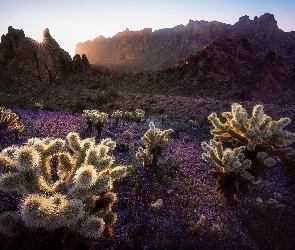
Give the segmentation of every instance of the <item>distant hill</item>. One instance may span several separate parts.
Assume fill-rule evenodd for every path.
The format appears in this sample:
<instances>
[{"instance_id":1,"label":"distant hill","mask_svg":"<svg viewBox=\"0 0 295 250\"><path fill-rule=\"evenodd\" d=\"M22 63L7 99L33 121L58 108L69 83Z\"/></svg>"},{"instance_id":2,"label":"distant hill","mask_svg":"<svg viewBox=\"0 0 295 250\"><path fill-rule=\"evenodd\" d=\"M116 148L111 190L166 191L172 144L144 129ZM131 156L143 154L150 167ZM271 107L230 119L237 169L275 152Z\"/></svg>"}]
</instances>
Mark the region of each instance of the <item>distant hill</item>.
<instances>
[{"instance_id":1,"label":"distant hill","mask_svg":"<svg viewBox=\"0 0 295 250\"><path fill-rule=\"evenodd\" d=\"M247 39L253 47L254 52L259 58L263 58L272 50L276 55L286 58L295 58L295 31L289 32L284 32L278 28L277 22L272 14L267 13L259 17L255 17L254 20L250 20L248 16L243 16L233 25L223 23L215 21L210 22L206 21L196 21L190 20L187 26L179 25L173 28L167 28L154 31L147 28L140 31L131 31L127 29L110 38L98 37L91 41L76 44L76 54L86 54L90 63L110 68L113 72L126 73L152 72L169 68L176 62L184 59L218 39L224 37L232 38L237 37L242 37Z\"/></svg>"},{"instance_id":2,"label":"distant hill","mask_svg":"<svg viewBox=\"0 0 295 250\"><path fill-rule=\"evenodd\" d=\"M241 100L259 100L268 102L272 100L278 102L293 102L295 94L295 60L290 58L285 58L278 56L273 52L269 52L264 58L260 58L255 52L248 40L241 38L221 38L196 53L177 63L172 67L162 72L167 75L177 75L179 80L188 79L190 82L189 87L193 93L205 96L214 96L219 99L225 99L234 96Z\"/></svg>"}]
</instances>

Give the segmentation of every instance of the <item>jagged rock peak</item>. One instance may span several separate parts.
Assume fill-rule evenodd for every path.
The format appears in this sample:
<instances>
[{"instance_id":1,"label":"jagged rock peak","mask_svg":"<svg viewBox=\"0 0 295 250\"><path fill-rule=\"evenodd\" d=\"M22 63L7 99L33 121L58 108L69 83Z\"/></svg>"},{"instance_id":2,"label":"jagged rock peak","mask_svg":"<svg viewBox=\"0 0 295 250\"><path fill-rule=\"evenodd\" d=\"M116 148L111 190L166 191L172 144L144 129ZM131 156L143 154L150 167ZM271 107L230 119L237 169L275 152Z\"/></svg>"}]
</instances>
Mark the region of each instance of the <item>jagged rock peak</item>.
<instances>
[{"instance_id":1,"label":"jagged rock peak","mask_svg":"<svg viewBox=\"0 0 295 250\"><path fill-rule=\"evenodd\" d=\"M254 24L254 26L257 26L263 30L270 32L274 30L278 29L277 21L275 19L274 15L269 13L265 13L265 14L260 16L259 19L256 15L254 18L254 20L250 20L249 16L247 15L240 17L238 22L235 23L235 26L242 27L249 25Z\"/></svg>"},{"instance_id":2,"label":"jagged rock peak","mask_svg":"<svg viewBox=\"0 0 295 250\"><path fill-rule=\"evenodd\" d=\"M143 35L152 35L152 28L145 28L141 30L137 31L133 31L128 29L130 28L126 28L124 31L120 32L119 32L115 35L112 37L122 37L126 36Z\"/></svg>"},{"instance_id":3,"label":"jagged rock peak","mask_svg":"<svg viewBox=\"0 0 295 250\"><path fill-rule=\"evenodd\" d=\"M43 41L40 42L28 37L26 38L23 30L15 29L9 25L7 34L1 37L0 50L0 68L4 70L8 76L12 79L19 77L27 76L44 81L58 81L65 78L68 75L73 72L87 70L90 66L86 55L82 55L82 59L78 54L79 59L74 58L74 62L69 54L69 53L62 49L56 41L51 36L47 27L43 32Z\"/></svg>"},{"instance_id":4,"label":"jagged rock peak","mask_svg":"<svg viewBox=\"0 0 295 250\"><path fill-rule=\"evenodd\" d=\"M259 17L258 22L259 26L265 30L270 31L277 29L278 29L277 21L275 19L274 15L269 13L265 13L265 14Z\"/></svg>"},{"instance_id":5,"label":"jagged rock peak","mask_svg":"<svg viewBox=\"0 0 295 250\"><path fill-rule=\"evenodd\" d=\"M49 30L47 27L43 32L43 37L48 38L52 38L49 32Z\"/></svg>"}]
</instances>

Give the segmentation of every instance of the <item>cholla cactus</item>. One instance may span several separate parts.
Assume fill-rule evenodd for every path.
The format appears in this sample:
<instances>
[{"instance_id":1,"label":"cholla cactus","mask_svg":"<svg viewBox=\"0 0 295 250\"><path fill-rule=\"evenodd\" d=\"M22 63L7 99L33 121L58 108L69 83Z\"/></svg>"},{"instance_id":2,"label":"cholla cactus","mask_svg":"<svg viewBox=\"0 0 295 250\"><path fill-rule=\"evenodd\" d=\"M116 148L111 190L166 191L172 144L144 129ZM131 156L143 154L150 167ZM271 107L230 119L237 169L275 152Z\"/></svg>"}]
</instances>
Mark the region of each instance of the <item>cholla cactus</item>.
<instances>
[{"instance_id":1,"label":"cholla cactus","mask_svg":"<svg viewBox=\"0 0 295 250\"><path fill-rule=\"evenodd\" d=\"M141 146L140 148L139 146L138 151L136 154L136 158L142 161L143 162L143 166L146 167L150 166L151 164L151 154L149 149L143 149Z\"/></svg>"},{"instance_id":2,"label":"cholla cactus","mask_svg":"<svg viewBox=\"0 0 295 250\"><path fill-rule=\"evenodd\" d=\"M19 118L17 114L10 112L12 111L3 107L0 107L0 130L6 131L9 130L13 132L15 136L15 139L19 139L21 138L21 134L24 129L24 125L19 124L18 121Z\"/></svg>"},{"instance_id":3,"label":"cholla cactus","mask_svg":"<svg viewBox=\"0 0 295 250\"><path fill-rule=\"evenodd\" d=\"M117 110L115 110L111 115L111 117L115 118L116 123L119 123L119 119L122 117L123 113L123 111Z\"/></svg>"},{"instance_id":4,"label":"cholla cactus","mask_svg":"<svg viewBox=\"0 0 295 250\"><path fill-rule=\"evenodd\" d=\"M9 126L11 126L16 123L17 123L18 119L18 118L17 114L13 113L8 109L3 108L5 107L0 107L0 129L4 129L4 130L9 128Z\"/></svg>"},{"instance_id":5,"label":"cholla cactus","mask_svg":"<svg viewBox=\"0 0 295 250\"><path fill-rule=\"evenodd\" d=\"M0 232L11 237L15 228L43 229L51 231L64 227L71 232L75 232L86 238L94 239L102 235L107 235L116 219L116 214L111 211L112 205L116 200L116 195L111 192L113 181L126 176L127 166L114 166L114 158L109 155L109 151L115 149L116 143L109 138L102 141L96 146L94 138L80 139L77 133L72 132L67 135L67 142L61 139L44 138L46 139L32 138L22 147L10 147L0 152L0 190L7 192L18 192L23 197L19 211L4 212L0 214L0 222L5 223L9 218L10 224L0 225ZM58 176L57 180L52 179L52 171L55 171ZM51 160L55 157L57 159L55 163Z\"/></svg>"},{"instance_id":6,"label":"cholla cactus","mask_svg":"<svg viewBox=\"0 0 295 250\"><path fill-rule=\"evenodd\" d=\"M251 160L245 159L245 155L242 153L246 148L243 146L234 148L233 150L229 148L223 149L222 143L215 140L211 138L209 144L203 141L201 145L205 153L202 154L202 158L206 161L210 161L214 163L219 167L221 172L226 173L232 172L236 173L240 175L242 179L247 180L254 182L255 178L247 171L252 164Z\"/></svg>"},{"instance_id":7,"label":"cholla cactus","mask_svg":"<svg viewBox=\"0 0 295 250\"><path fill-rule=\"evenodd\" d=\"M251 157L252 163L258 152L267 152L267 153L275 156L287 164L294 156L294 150L291 148L285 147L295 141L295 134L284 130L284 127L288 125L291 121L289 117L281 118L277 121L273 121L271 117L264 114L262 105L255 105L253 109L251 117L248 118L246 111L240 104L233 103L231 112L223 112L222 116L226 118L226 122L222 123L217 117L216 113L212 113L208 118L215 128L211 132L215 139L227 142L231 142L234 146L241 144L245 146L249 152L247 152L247 157ZM260 167L255 164L251 168L255 167L257 172L264 172L257 169Z\"/></svg>"},{"instance_id":8,"label":"cholla cactus","mask_svg":"<svg viewBox=\"0 0 295 250\"><path fill-rule=\"evenodd\" d=\"M237 147L233 149L227 148L224 150L221 142L211 139L209 144L202 142L202 148L204 149L205 153L202 154L202 158L206 161L215 163L219 168L218 170L209 170L217 180L218 185L217 190L224 195L227 201L231 201L235 194L242 192L247 192L250 185L256 184L254 176L250 174L250 168L252 164L251 160L245 158L244 151L246 149L245 146Z\"/></svg>"},{"instance_id":9,"label":"cholla cactus","mask_svg":"<svg viewBox=\"0 0 295 250\"><path fill-rule=\"evenodd\" d=\"M245 145L249 150L254 151L257 145L263 145L261 146L269 145L276 149L280 149L284 146L288 145L295 141L295 133L283 130L291 121L289 117L282 118L277 121L273 121L271 117L265 114L263 110L263 105L255 105L253 109L251 117L249 117L245 109L241 105L234 103L232 105L231 112L223 112L222 116L226 118L227 122L222 123L215 112L208 116L209 121L213 124L214 128L211 132L215 139L227 142L231 142L235 145L240 144Z\"/></svg>"},{"instance_id":10,"label":"cholla cactus","mask_svg":"<svg viewBox=\"0 0 295 250\"><path fill-rule=\"evenodd\" d=\"M250 118L245 110L240 104L233 103L231 112L223 112L222 115L226 120L223 124L214 112L208 116L209 121L213 124L214 128L211 132L215 140L210 140L210 145L203 141L202 146L206 152L202 155L205 160L213 162L222 169L219 171L211 171L218 175L225 175L225 173L238 173L241 178L252 182L259 176L266 178L264 171L266 169L271 169L277 161L269 155L273 155L278 158L287 160L294 155L294 151L290 148L282 148L295 141L295 134L282 129L291 122L289 118L282 118L277 121L273 121L272 118L263 113L263 105L255 105L253 110ZM227 174L227 177L220 178L220 182L220 186L226 186L225 183L230 183L230 177L235 184L237 177L235 174ZM227 142L231 142L234 146L243 145L240 147L223 150L221 143L216 140ZM223 180L222 185L221 180Z\"/></svg>"},{"instance_id":11,"label":"cholla cactus","mask_svg":"<svg viewBox=\"0 0 295 250\"><path fill-rule=\"evenodd\" d=\"M36 102L34 105L36 109L42 110L44 108L43 104Z\"/></svg>"},{"instance_id":12,"label":"cholla cactus","mask_svg":"<svg viewBox=\"0 0 295 250\"><path fill-rule=\"evenodd\" d=\"M156 128L153 122L150 122L149 127L149 129L144 135L141 139L142 140L146 143L146 151L141 148L137 149L139 150L137 154L136 155L138 159L142 160L149 156L150 155L152 155L152 159L151 161L145 160L146 164L147 163L151 162L150 166L155 167L157 166L158 158L158 156L162 154L162 148L168 141L168 140L167 136L174 131L172 130L174 129L170 129L162 131L158 128Z\"/></svg>"},{"instance_id":13,"label":"cholla cactus","mask_svg":"<svg viewBox=\"0 0 295 250\"><path fill-rule=\"evenodd\" d=\"M97 132L99 138L101 137L102 133L102 128L104 127L108 120L108 114L101 112L97 110L83 110L83 114L82 115L86 121L86 125L87 124L90 131L92 131L92 127L94 126Z\"/></svg>"},{"instance_id":14,"label":"cholla cactus","mask_svg":"<svg viewBox=\"0 0 295 250\"><path fill-rule=\"evenodd\" d=\"M13 132L15 137L16 140L17 138L17 140L21 139L21 134L23 131L25 127L25 126L18 123L14 123L13 125L9 126L9 130Z\"/></svg>"},{"instance_id":15,"label":"cholla cactus","mask_svg":"<svg viewBox=\"0 0 295 250\"><path fill-rule=\"evenodd\" d=\"M143 120L145 113L145 111L141 109L137 109L135 110L135 114L136 118L135 116L137 122L141 122Z\"/></svg>"},{"instance_id":16,"label":"cholla cactus","mask_svg":"<svg viewBox=\"0 0 295 250\"><path fill-rule=\"evenodd\" d=\"M133 113L128 111L124 111L126 112L123 112L123 117L128 121L130 121L133 116Z\"/></svg>"}]
</instances>

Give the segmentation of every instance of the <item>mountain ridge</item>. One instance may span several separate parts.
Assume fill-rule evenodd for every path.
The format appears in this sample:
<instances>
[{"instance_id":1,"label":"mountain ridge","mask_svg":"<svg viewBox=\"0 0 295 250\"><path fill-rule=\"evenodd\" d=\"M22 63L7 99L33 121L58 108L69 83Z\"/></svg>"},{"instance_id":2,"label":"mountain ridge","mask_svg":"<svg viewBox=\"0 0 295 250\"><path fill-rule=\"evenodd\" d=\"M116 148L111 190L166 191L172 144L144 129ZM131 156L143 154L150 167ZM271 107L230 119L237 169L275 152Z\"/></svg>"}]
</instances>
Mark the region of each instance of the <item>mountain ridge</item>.
<instances>
[{"instance_id":1,"label":"mountain ridge","mask_svg":"<svg viewBox=\"0 0 295 250\"><path fill-rule=\"evenodd\" d=\"M240 18L234 25L222 23L217 21L197 21L189 20L188 25L178 25L172 28L166 28L153 31L148 28L138 31L131 31L128 29L115 35L111 38L98 37L91 41L81 42L76 45L76 53L81 54L86 54L90 63L110 68L113 72L128 74L134 74L142 72L152 72L169 68L176 62L182 60L218 39L224 37L242 37L247 39L252 45L255 52L258 57L263 58L269 51L273 51L277 55L288 58L295 58L295 32L285 32L279 29L273 14L265 13L265 14L252 20L247 15Z\"/></svg>"}]
</instances>

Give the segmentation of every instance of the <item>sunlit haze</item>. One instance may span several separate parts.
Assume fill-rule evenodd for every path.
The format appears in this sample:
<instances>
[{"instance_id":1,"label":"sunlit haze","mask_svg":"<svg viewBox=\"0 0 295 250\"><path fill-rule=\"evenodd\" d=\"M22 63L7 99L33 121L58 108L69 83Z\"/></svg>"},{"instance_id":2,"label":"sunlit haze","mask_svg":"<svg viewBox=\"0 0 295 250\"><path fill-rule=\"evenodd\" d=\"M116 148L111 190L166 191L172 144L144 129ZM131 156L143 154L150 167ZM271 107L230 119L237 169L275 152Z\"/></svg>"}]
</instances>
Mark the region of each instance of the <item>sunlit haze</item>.
<instances>
[{"instance_id":1,"label":"sunlit haze","mask_svg":"<svg viewBox=\"0 0 295 250\"><path fill-rule=\"evenodd\" d=\"M101 35L107 37L111 37L127 28L134 31L149 28L156 30L164 28L171 28L180 24L186 25L189 21L189 19L211 21L216 20L224 23L233 24L238 21L241 16L248 15L251 20L256 16L260 16L266 13L270 13L274 15L280 29L287 31L295 31L295 0L282 0L278 1L266 0L261 1L253 0L184 0L180 1L168 0L131 1L109 0L110 1L90 0L79 1L75 0L55 0L47 1L29 0L25 1L21 0L0 0L0 35L7 34L8 26L18 29L23 29L27 37L30 37L38 41L42 41L42 36L44 28L49 28L50 34L59 44L64 49L73 57L74 56L76 44L88 40L92 40Z\"/></svg>"}]
</instances>

